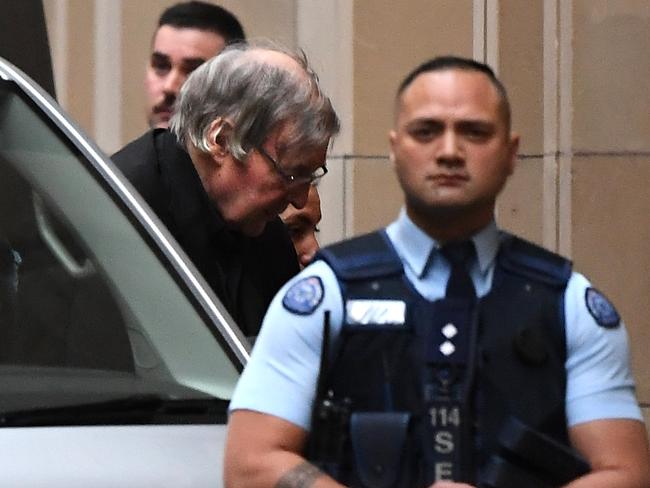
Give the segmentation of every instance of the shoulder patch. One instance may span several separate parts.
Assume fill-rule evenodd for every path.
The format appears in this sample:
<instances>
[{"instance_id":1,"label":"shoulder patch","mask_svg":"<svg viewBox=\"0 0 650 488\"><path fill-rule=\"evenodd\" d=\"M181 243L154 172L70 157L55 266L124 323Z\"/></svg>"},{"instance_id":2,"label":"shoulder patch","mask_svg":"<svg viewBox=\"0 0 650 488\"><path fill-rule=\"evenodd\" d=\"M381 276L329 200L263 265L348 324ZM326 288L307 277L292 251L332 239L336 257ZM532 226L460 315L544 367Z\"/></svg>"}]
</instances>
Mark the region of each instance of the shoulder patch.
<instances>
[{"instance_id":1,"label":"shoulder patch","mask_svg":"<svg viewBox=\"0 0 650 488\"><path fill-rule=\"evenodd\" d=\"M323 299L324 295L324 291L321 279L317 276L311 276L302 279L293 284L288 290L282 300L284 308L293 313L300 315L310 315L319 306Z\"/></svg>"},{"instance_id":2,"label":"shoulder patch","mask_svg":"<svg viewBox=\"0 0 650 488\"><path fill-rule=\"evenodd\" d=\"M612 329L618 327L620 323L620 316L612 304L603 294L593 287L586 288L585 297L586 305L589 312L599 325L605 328Z\"/></svg>"}]
</instances>

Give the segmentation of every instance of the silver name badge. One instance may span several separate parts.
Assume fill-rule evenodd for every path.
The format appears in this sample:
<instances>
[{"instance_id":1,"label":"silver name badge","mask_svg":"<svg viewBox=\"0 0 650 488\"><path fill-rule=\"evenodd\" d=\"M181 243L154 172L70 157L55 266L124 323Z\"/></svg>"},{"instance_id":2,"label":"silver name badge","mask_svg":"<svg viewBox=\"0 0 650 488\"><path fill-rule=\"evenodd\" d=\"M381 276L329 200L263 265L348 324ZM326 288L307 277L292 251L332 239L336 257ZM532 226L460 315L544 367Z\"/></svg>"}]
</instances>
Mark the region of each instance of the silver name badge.
<instances>
[{"instance_id":1,"label":"silver name badge","mask_svg":"<svg viewBox=\"0 0 650 488\"><path fill-rule=\"evenodd\" d=\"M405 321L406 305L404 301L396 300L347 300L346 306L347 323L351 325L365 325L369 324L390 325L403 325Z\"/></svg>"}]
</instances>

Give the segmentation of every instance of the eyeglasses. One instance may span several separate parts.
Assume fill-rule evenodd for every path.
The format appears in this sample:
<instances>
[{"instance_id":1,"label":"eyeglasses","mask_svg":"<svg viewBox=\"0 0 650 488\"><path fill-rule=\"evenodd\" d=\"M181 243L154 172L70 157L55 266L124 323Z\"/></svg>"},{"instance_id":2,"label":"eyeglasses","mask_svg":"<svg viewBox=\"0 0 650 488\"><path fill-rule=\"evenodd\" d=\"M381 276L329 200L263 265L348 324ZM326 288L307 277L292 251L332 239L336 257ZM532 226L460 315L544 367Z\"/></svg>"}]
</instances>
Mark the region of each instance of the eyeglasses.
<instances>
[{"instance_id":1,"label":"eyeglasses","mask_svg":"<svg viewBox=\"0 0 650 488\"><path fill-rule=\"evenodd\" d=\"M320 166L313 172L309 175L302 175L304 176L290 174L281 168L277 160L272 157L261 147L257 147L257 151L269 161L271 162L275 170L283 179L288 185L299 185L309 183L313 183L324 176L328 171L325 165Z\"/></svg>"}]
</instances>

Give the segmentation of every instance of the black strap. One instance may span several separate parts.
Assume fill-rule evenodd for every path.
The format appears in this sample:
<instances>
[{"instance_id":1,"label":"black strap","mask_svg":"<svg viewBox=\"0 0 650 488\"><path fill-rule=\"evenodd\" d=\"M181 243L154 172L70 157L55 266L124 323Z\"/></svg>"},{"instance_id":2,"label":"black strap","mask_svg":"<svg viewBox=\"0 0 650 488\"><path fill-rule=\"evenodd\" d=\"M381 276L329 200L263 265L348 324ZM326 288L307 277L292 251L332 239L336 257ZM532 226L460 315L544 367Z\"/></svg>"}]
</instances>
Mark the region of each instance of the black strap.
<instances>
[{"instance_id":1,"label":"black strap","mask_svg":"<svg viewBox=\"0 0 650 488\"><path fill-rule=\"evenodd\" d=\"M323 259L333 269L339 280L348 281L355 281L379 278L389 276L401 276L403 272L403 266L385 231L376 231L320 249L314 260Z\"/></svg>"}]
</instances>

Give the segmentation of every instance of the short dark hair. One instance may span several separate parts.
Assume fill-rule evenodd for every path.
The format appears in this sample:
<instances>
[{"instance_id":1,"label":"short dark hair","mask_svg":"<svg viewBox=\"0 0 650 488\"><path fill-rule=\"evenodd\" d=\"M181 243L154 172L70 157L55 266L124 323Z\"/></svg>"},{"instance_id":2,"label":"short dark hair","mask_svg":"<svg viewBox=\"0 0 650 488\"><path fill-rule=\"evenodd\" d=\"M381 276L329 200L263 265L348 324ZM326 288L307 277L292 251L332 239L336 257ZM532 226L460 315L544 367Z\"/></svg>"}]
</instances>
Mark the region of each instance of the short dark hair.
<instances>
[{"instance_id":1,"label":"short dark hair","mask_svg":"<svg viewBox=\"0 0 650 488\"><path fill-rule=\"evenodd\" d=\"M187 1L189 2L178 3L165 10L160 17L158 23L158 27L168 25L179 28L192 28L209 31L213 32L223 37L226 43L241 40L245 40L245 33L239 21L232 13L220 6L200 1Z\"/></svg>"},{"instance_id":2,"label":"short dark hair","mask_svg":"<svg viewBox=\"0 0 650 488\"><path fill-rule=\"evenodd\" d=\"M507 129L510 130L511 120L511 110L507 92L502 82L498 79L490 66L472 59L448 55L433 58L421 64L408 74L400 84L397 93L397 99L419 75L429 72L452 70L474 71L486 75L496 90L501 100L501 106L506 124Z\"/></svg>"}]
</instances>

